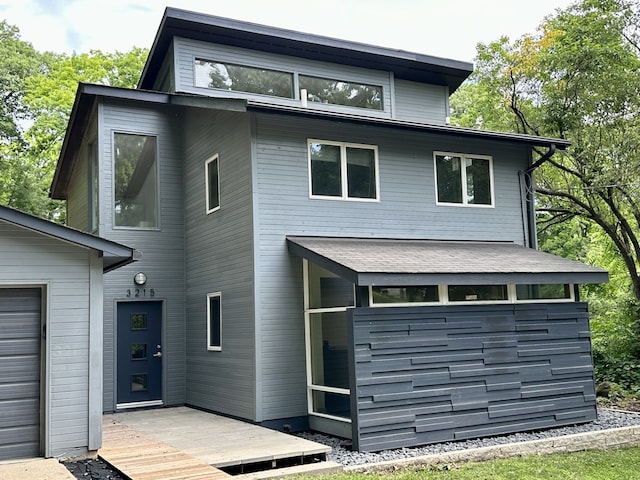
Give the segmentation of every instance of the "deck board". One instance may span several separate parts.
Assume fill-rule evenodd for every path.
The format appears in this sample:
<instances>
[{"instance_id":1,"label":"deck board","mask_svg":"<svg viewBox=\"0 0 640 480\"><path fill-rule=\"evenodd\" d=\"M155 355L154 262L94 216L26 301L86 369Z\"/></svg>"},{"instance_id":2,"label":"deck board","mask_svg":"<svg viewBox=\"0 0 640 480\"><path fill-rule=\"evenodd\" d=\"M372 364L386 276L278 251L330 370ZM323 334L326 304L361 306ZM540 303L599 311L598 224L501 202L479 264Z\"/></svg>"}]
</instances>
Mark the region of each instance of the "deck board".
<instances>
[{"instance_id":1,"label":"deck board","mask_svg":"<svg viewBox=\"0 0 640 480\"><path fill-rule=\"evenodd\" d=\"M108 463L132 480L215 480L228 478L230 475L194 457L128 426L120 423L106 416L103 423L103 446L99 451L99 455Z\"/></svg>"}]
</instances>

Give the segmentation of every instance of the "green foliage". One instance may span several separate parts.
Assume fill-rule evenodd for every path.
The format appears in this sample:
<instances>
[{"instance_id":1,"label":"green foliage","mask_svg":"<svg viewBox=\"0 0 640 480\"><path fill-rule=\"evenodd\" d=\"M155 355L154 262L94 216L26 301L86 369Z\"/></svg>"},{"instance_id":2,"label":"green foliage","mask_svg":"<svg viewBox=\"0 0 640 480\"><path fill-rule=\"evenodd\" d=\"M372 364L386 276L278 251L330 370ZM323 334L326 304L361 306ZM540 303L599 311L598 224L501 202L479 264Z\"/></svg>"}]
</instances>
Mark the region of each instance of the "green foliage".
<instances>
[{"instance_id":1,"label":"green foliage","mask_svg":"<svg viewBox=\"0 0 640 480\"><path fill-rule=\"evenodd\" d=\"M48 192L79 82L95 83L119 87L131 88L135 86L142 70L147 53L144 49L134 49L129 52L103 53L99 51L72 55L36 52L29 43L21 40L18 29L2 21L0 25L0 131L0 203L46 218L64 220L62 203L49 199Z\"/></svg>"}]
</instances>

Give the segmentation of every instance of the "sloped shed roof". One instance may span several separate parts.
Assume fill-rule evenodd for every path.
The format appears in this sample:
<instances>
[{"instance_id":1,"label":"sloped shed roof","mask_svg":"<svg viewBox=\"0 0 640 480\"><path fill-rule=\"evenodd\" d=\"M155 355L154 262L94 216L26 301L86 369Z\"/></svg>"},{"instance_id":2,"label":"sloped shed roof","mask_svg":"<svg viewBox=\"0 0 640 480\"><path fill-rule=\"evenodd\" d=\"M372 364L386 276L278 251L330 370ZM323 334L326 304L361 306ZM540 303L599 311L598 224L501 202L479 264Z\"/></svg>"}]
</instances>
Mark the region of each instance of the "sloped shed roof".
<instances>
[{"instance_id":1,"label":"sloped shed roof","mask_svg":"<svg viewBox=\"0 0 640 480\"><path fill-rule=\"evenodd\" d=\"M445 241L410 239L336 238L288 236L287 240L289 251L308 260L358 285L378 285L391 286L414 285L455 284L461 285L486 284L604 283L608 281L608 273L601 269L508 242L454 241Z\"/></svg>"}]
</instances>

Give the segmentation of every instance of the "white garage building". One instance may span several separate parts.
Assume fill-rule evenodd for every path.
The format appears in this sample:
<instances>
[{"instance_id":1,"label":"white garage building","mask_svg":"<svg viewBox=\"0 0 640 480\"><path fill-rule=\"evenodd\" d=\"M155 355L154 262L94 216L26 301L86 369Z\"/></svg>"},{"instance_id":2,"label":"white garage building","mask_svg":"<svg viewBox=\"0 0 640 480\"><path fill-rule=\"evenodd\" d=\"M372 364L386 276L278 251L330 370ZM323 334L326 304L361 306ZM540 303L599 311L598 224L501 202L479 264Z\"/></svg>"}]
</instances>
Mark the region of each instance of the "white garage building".
<instances>
[{"instance_id":1,"label":"white garage building","mask_svg":"<svg viewBox=\"0 0 640 480\"><path fill-rule=\"evenodd\" d=\"M5 207L0 206L0 460L37 456L54 457L70 457L98 449L101 445L102 389L102 360L103 274L136 260L138 253L131 248Z\"/></svg>"}]
</instances>

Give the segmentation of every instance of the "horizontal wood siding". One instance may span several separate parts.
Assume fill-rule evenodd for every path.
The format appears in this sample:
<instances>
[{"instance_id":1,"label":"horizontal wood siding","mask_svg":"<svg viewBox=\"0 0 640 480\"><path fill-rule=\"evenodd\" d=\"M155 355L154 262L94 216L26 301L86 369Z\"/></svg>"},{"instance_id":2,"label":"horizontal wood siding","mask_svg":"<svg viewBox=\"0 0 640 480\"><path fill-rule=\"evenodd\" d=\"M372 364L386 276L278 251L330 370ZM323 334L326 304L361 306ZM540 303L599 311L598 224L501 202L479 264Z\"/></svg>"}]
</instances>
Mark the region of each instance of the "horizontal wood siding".
<instances>
[{"instance_id":1,"label":"horizontal wood siding","mask_svg":"<svg viewBox=\"0 0 640 480\"><path fill-rule=\"evenodd\" d=\"M187 305L187 402L191 405L239 417L257 421L255 401L255 372L253 250L250 126L248 114L243 114L194 110L185 118L186 145L185 168ZM222 351L207 351L206 308L207 293L222 292ZM205 162L218 153L220 188L220 209L206 215L205 190Z\"/></svg>"},{"instance_id":2,"label":"horizontal wood siding","mask_svg":"<svg viewBox=\"0 0 640 480\"><path fill-rule=\"evenodd\" d=\"M505 240L523 244L522 214L520 207L517 171L526 165L526 150L517 147L482 141L466 142L450 137L402 132L392 129L365 127L271 115L257 115L256 147L259 199L259 276L261 295L260 310L263 353L260 361L263 371L263 405L265 420L306 414L305 367L302 272L301 261L287 253L285 235L295 235L482 240ZM379 149L380 175L380 202L339 201L309 198L307 138L321 139L377 145ZM445 150L493 155L496 187L496 208L483 208L436 206L435 198L433 150Z\"/></svg>"},{"instance_id":3,"label":"horizontal wood siding","mask_svg":"<svg viewBox=\"0 0 640 480\"><path fill-rule=\"evenodd\" d=\"M43 297L49 299L49 305L45 305L49 362L47 399L49 416L49 451L45 453L49 456L71 455L86 452L88 444L88 427L89 323L89 294L90 282L89 251L85 249L0 221L0 256L3 260L0 276L0 286L19 285L45 286Z\"/></svg>"},{"instance_id":4,"label":"horizontal wood siding","mask_svg":"<svg viewBox=\"0 0 640 480\"><path fill-rule=\"evenodd\" d=\"M398 79L395 79L395 118L410 121L422 122L434 124L445 124L446 118L449 114L448 109L448 91L446 87L421 83Z\"/></svg>"},{"instance_id":5,"label":"horizontal wood siding","mask_svg":"<svg viewBox=\"0 0 640 480\"><path fill-rule=\"evenodd\" d=\"M166 405L183 404L186 400L185 313L183 165L181 122L179 113L168 107L139 106L104 99L100 114L100 162L102 172L100 190L101 205L100 232L102 236L140 250L143 254L142 260L109 273L104 276L104 336L104 411L114 411L116 401L115 382L115 324L116 302L136 300L133 296L127 296L127 292L135 287L133 277L136 272L141 271L147 274L146 297L141 294L140 300L164 301L163 346L163 365L164 401ZM112 144L114 132L156 135L158 148L160 230L113 229L113 159ZM154 289L154 297L149 296L150 289Z\"/></svg>"},{"instance_id":6,"label":"horizontal wood siding","mask_svg":"<svg viewBox=\"0 0 640 480\"><path fill-rule=\"evenodd\" d=\"M315 105L309 101L309 108L347 112L386 117L391 117L391 84L389 72L365 69L343 65L309 60L297 57L280 55L229 46L176 38L174 42L174 54L177 60L176 91L203 95L222 96L237 98L249 98L281 104L292 105L299 105L300 101L263 95L250 94L234 91L215 90L194 86L194 63L196 58L262 68L299 74L379 86L383 89L384 111L322 104Z\"/></svg>"},{"instance_id":7,"label":"horizontal wood siding","mask_svg":"<svg viewBox=\"0 0 640 480\"><path fill-rule=\"evenodd\" d=\"M596 418L596 409L588 314L585 303L534 304L397 308L365 308L352 310L353 340L352 347L355 354L354 381L352 404L357 403L357 416L354 427L354 445L363 451L374 451L532 430L590 421Z\"/></svg>"}]
</instances>

